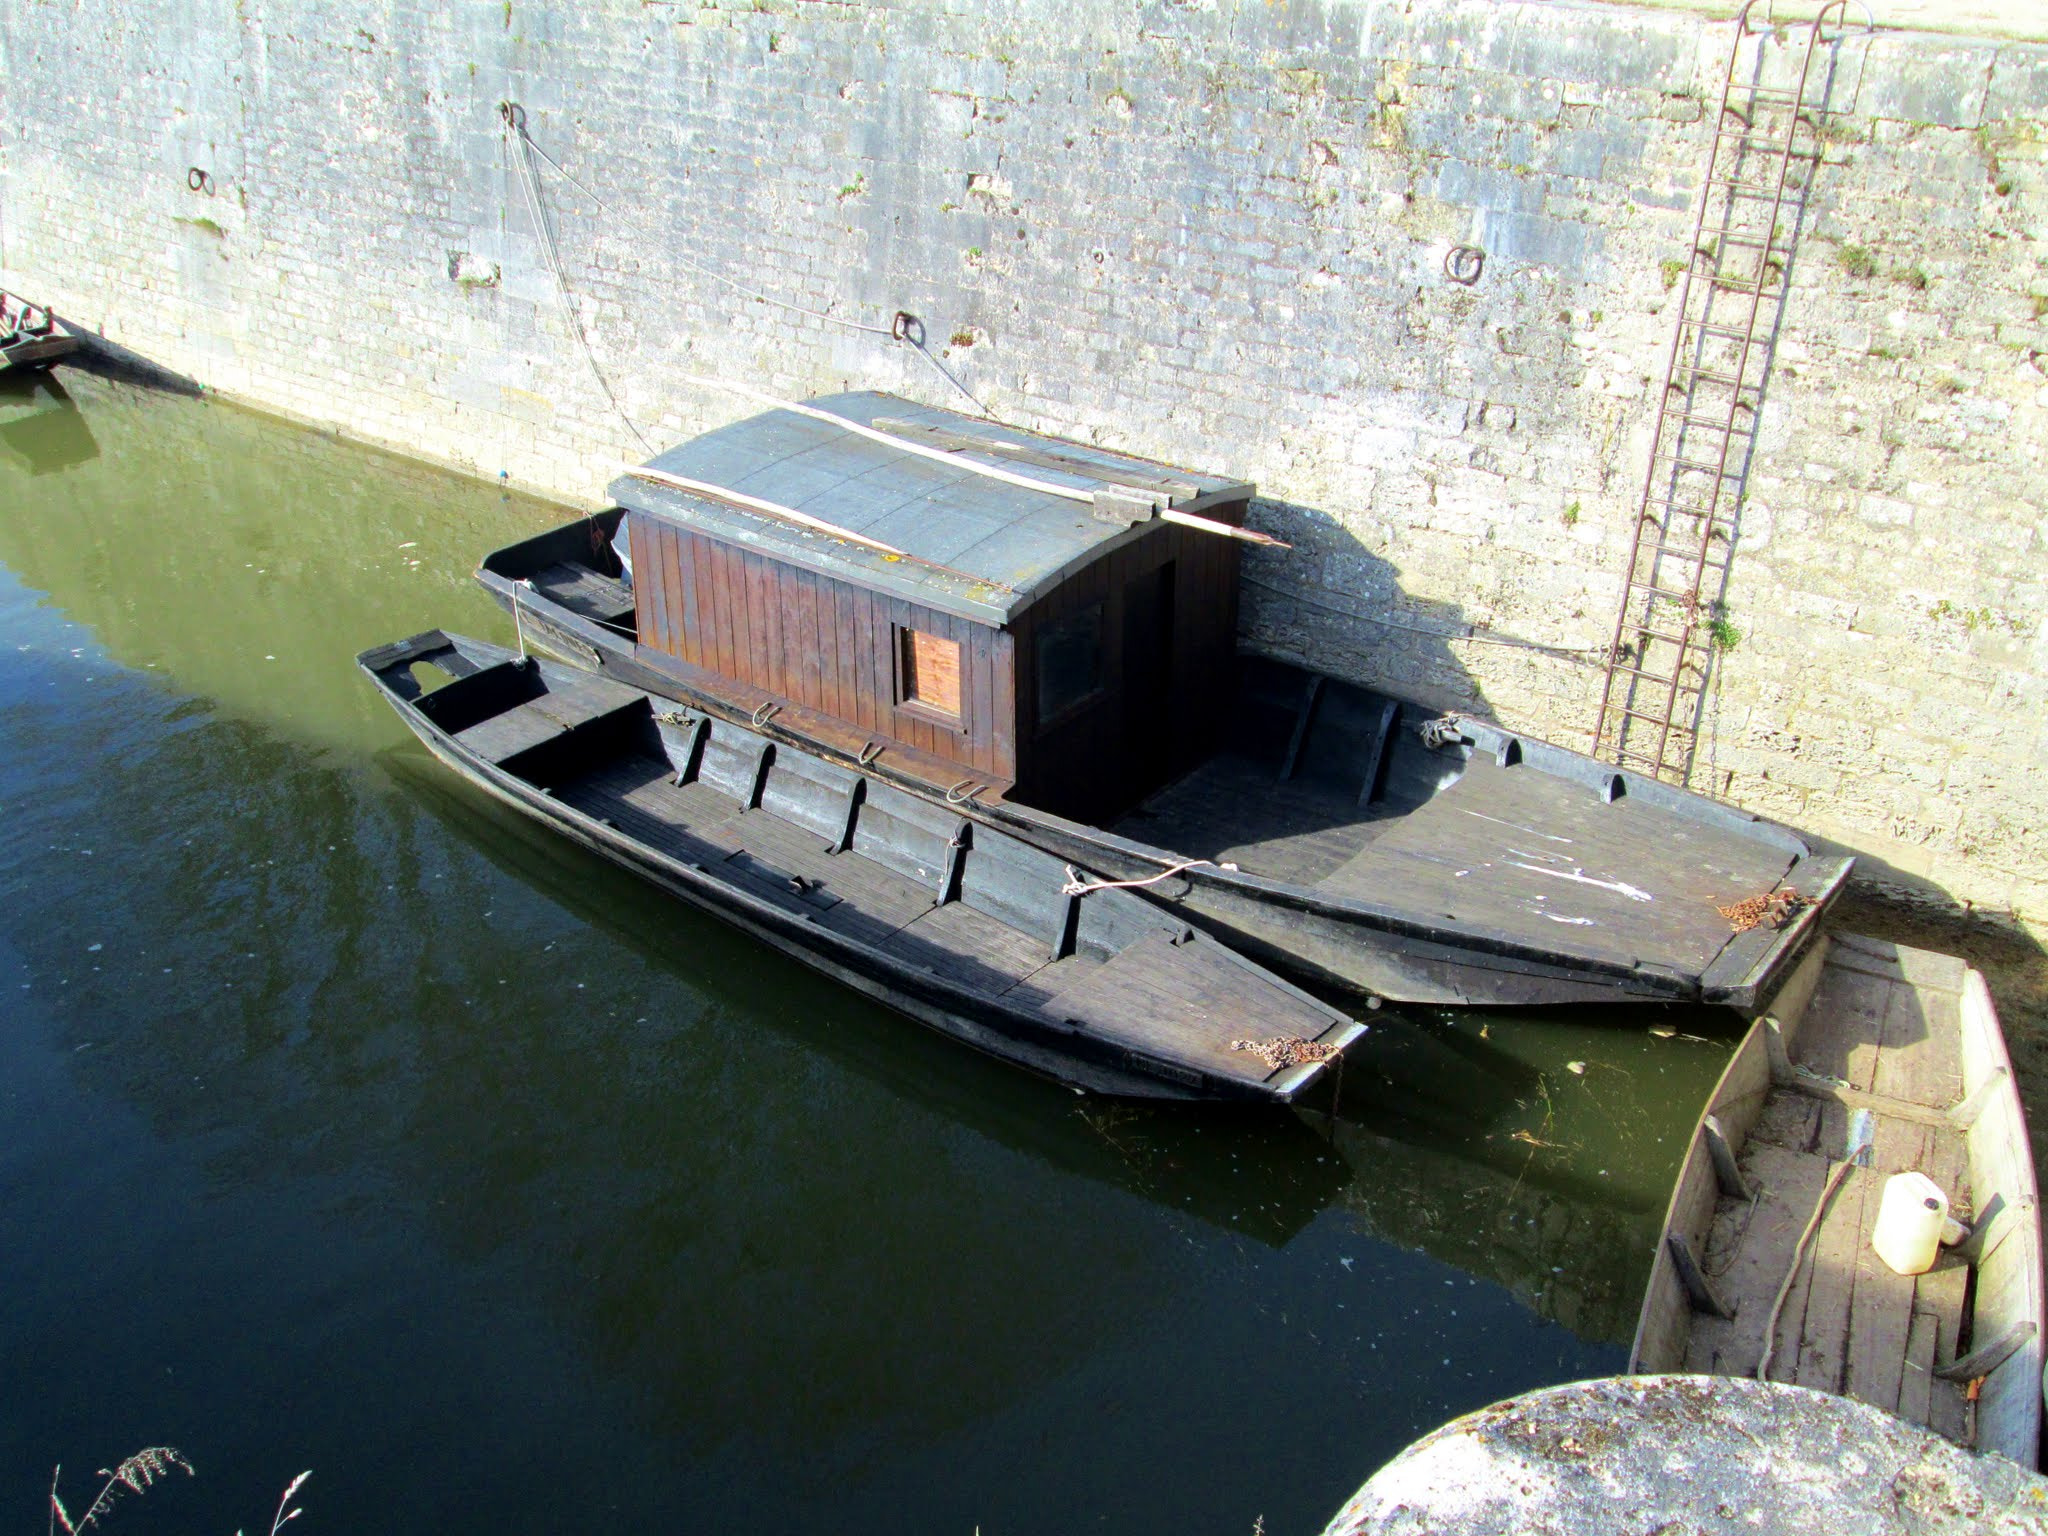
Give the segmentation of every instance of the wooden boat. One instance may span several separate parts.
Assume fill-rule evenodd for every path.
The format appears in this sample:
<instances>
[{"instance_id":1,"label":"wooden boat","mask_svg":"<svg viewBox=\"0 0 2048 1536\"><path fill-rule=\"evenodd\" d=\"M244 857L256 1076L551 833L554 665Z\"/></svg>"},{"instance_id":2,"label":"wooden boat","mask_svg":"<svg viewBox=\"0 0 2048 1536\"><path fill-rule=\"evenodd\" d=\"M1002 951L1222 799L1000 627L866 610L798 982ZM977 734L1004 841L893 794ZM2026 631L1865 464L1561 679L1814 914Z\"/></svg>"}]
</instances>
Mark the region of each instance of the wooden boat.
<instances>
[{"instance_id":1,"label":"wooden boat","mask_svg":"<svg viewBox=\"0 0 2048 1536\"><path fill-rule=\"evenodd\" d=\"M53 313L0 289L0 375L48 367L77 350L80 341L60 328Z\"/></svg>"},{"instance_id":2,"label":"wooden boat","mask_svg":"<svg viewBox=\"0 0 2048 1536\"><path fill-rule=\"evenodd\" d=\"M702 712L691 712L583 670L434 630L360 655L359 664L435 756L496 797L800 961L965 1042L1083 1090L1162 1099L1293 1100L1365 1028L1125 890L1091 888L1057 859L885 784ZM426 692L414 670L423 664L451 679Z\"/></svg>"},{"instance_id":3,"label":"wooden boat","mask_svg":"<svg viewBox=\"0 0 2048 1536\"><path fill-rule=\"evenodd\" d=\"M2034 1166L2015 1079L1984 978L1956 958L1838 933L1816 948L1731 1058L1694 1135L1666 1215L1633 1345L1631 1371L1758 1376L1851 1396L1971 1446L2035 1467L2043 1412L2043 1258ZM1895 1274L1871 1247L1886 1179L1905 1170L1922 1172L1944 1190L1970 1234L1918 1277Z\"/></svg>"},{"instance_id":4,"label":"wooden boat","mask_svg":"<svg viewBox=\"0 0 2048 1536\"><path fill-rule=\"evenodd\" d=\"M1490 724L1271 658L1237 655L1237 554L1252 487L867 393L767 411L684 444L612 483L618 507L491 554L477 573L537 646L847 766L1108 876L1136 882L1245 954L1318 983L1405 1001L1497 1005L1649 999L1756 1007L1789 971L1851 865L1770 821Z\"/></svg>"}]
</instances>

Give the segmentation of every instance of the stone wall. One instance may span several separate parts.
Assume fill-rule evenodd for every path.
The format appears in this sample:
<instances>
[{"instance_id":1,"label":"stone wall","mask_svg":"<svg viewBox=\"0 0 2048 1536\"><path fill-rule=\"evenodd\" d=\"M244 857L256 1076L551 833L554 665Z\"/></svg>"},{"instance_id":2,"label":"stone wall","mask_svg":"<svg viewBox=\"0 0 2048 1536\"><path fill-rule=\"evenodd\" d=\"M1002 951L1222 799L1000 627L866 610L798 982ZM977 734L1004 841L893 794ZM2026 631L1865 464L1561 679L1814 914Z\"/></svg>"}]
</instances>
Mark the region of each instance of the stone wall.
<instances>
[{"instance_id":1,"label":"stone wall","mask_svg":"<svg viewBox=\"0 0 2048 1536\"><path fill-rule=\"evenodd\" d=\"M223 392L571 499L594 499L619 462L755 407L689 381L712 374L790 397L861 385L962 405L969 391L1003 419L1259 480L1259 520L1296 546L1248 563L1250 641L1584 747L1590 738L1671 323L1731 27L1692 9L1430 0L1271 5L1229 0L698 4L698 0L325 7L306 0L84 0L0 9L0 280ZM1695 785L1857 847L1874 877L1960 906L2048 915L2043 506L2048 497L2047 46L1883 31L1839 50L1826 158L1802 221ZM564 306L500 104L522 107L570 296ZM1444 257L1460 243L1486 252L1478 283L1451 282ZM916 316L923 352L886 334L898 310Z\"/></svg>"}]
</instances>

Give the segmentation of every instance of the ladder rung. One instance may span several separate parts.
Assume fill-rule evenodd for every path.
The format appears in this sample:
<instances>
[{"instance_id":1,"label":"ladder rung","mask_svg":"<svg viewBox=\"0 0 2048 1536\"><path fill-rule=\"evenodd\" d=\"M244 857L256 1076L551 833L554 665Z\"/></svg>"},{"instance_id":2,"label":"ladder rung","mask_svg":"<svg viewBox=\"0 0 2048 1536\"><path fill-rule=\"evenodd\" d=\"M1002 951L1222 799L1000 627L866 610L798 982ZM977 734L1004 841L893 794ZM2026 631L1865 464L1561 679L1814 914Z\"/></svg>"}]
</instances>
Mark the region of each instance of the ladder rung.
<instances>
[{"instance_id":1,"label":"ladder rung","mask_svg":"<svg viewBox=\"0 0 2048 1536\"><path fill-rule=\"evenodd\" d=\"M1744 86L1738 87L1744 104L1753 105L1759 104L1805 108L1802 89L1787 90L1781 87ZM1724 112L1732 111L1741 116L1741 107L1733 104L1725 94L1722 106Z\"/></svg>"},{"instance_id":2,"label":"ladder rung","mask_svg":"<svg viewBox=\"0 0 2048 1536\"><path fill-rule=\"evenodd\" d=\"M1624 706L1619 712L1625 720L1640 720L1660 727L1668 731L1690 735L1694 733L1694 728L1677 720L1651 714ZM1692 692L1696 695L1700 691L1695 688Z\"/></svg>"},{"instance_id":3,"label":"ladder rung","mask_svg":"<svg viewBox=\"0 0 2048 1536\"><path fill-rule=\"evenodd\" d=\"M1642 625L1634 627L1633 633L1637 639L1654 640L1679 647L1681 654L1693 647L1697 642L1690 636L1675 636L1663 631L1654 630Z\"/></svg>"},{"instance_id":4,"label":"ladder rung","mask_svg":"<svg viewBox=\"0 0 2048 1536\"><path fill-rule=\"evenodd\" d=\"M1716 324L1687 316L1680 319L1680 327L1690 327L1702 334L1733 342L1744 344L1753 343L1757 338L1755 331Z\"/></svg>"},{"instance_id":5,"label":"ladder rung","mask_svg":"<svg viewBox=\"0 0 2048 1536\"><path fill-rule=\"evenodd\" d=\"M1763 297L1771 293L1783 291L1781 278L1769 285L1764 282L1715 276L1708 280L1716 290L1725 293Z\"/></svg>"},{"instance_id":6,"label":"ladder rung","mask_svg":"<svg viewBox=\"0 0 2048 1536\"><path fill-rule=\"evenodd\" d=\"M1714 524L1714 531L1726 536L1732 533L1732 525L1725 526L1714 522L1719 508L1699 508L1686 505L1669 498L1645 497L1643 517L1649 517L1648 508L1653 506L1664 508L1669 512L1698 519L1705 519Z\"/></svg>"},{"instance_id":7,"label":"ladder rung","mask_svg":"<svg viewBox=\"0 0 2048 1536\"><path fill-rule=\"evenodd\" d=\"M1725 461L1719 464L1683 459L1674 451L1660 450L1653 457L1668 462L1678 469L1708 473L1724 479L1740 479L1739 469L1729 467Z\"/></svg>"},{"instance_id":8,"label":"ladder rung","mask_svg":"<svg viewBox=\"0 0 2048 1536\"><path fill-rule=\"evenodd\" d=\"M1732 195L1744 197L1752 200L1780 202L1784 201L1783 188L1768 190L1759 190L1732 178L1720 178L1710 177L1706 184L1711 187L1717 187Z\"/></svg>"},{"instance_id":9,"label":"ladder rung","mask_svg":"<svg viewBox=\"0 0 2048 1536\"><path fill-rule=\"evenodd\" d=\"M1681 557L1705 569L1725 569L1725 563L1712 558L1711 540L1721 530L1715 529L1709 531L1708 542L1699 544L1663 542L1652 545L1638 544L1637 555L1649 554L1661 560L1670 557Z\"/></svg>"},{"instance_id":10,"label":"ladder rung","mask_svg":"<svg viewBox=\"0 0 2048 1536\"><path fill-rule=\"evenodd\" d=\"M1757 136L1749 126L1739 130L1715 129L1715 137L1718 143L1732 143L1741 148L1757 148L1784 155L1788 158L1803 158L1806 154L1819 155L1819 148L1802 152L1796 146L1796 132L1802 121L1795 117L1792 121L1793 133L1783 138L1772 136Z\"/></svg>"},{"instance_id":11,"label":"ladder rung","mask_svg":"<svg viewBox=\"0 0 2048 1536\"><path fill-rule=\"evenodd\" d=\"M1674 371L1667 390L1686 388L1689 383L1705 382L1737 391L1747 390L1761 392L1762 384L1744 382L1737 377L1705 369L1695 369L1681 363ZM1739 408L1755 411L1755 404L1737 400Z\"/></svg>"},{"instance_id":12,"label":"ladder rung","mask_svg":"<svg viewBox=\"0 0 2048 1536\"><path fill-rule=\"evenodd\" d=\"M1674 686L1681 691L1689 690L1698 692L1697 686L1686 681L1682 675L1678 677L1649 672L1617 663L1612 669L1613 673L1631 676L1640 682L1653 683L1662 686ZM1624 705L1622 713L1627 714L1632 712ZM1701 669L1694 668L1695 673Z\"/></svg>"},{"instance_id":13,"label":"ladder rung","mask_svg":"<svg viewBox=\"0 0 2048 1536\"><path fill-rule=\"evenodd\" d=\"M1723 422L1720 418L1703 416L1674 409L1667 405L1660 414L1666 422L1675 422L1688 427L1694 427L1748 437L1755 436L1756 427L1741 424L1731 419Z\"/></svg>"},{"instance_id":14,"label":"ladder rung","mask_svg":"<svg viewBox=\"0 0 2048 1536\"><path fill-rule=\"evenodd\" d=\"M1792 248L1788 245L1781 246L1776 240L1775 236L1761 240L1746 236L1730 234L1721 234L1714 237L1721 247L1738 247L1755 250L1780 251L1789 259Z\"/></svg>"},{"instance_id":15,"label":"ladder rung","mask_svg":"<svg viewBox=\"0 0 2048 1536\"><path fill-rule=\"evenodd\" d=\"M1646 614L1645 620L1631 627L1638 637L1658 640L1685 648L1694 643L1691 630L1679 635L1651 628ZM1682 604L1688 594L1653 588L1649 584L1630 577L1625 584L1638 591L1647 591L1657 597L1663 597Z\"/></svg>"}]
</instances>

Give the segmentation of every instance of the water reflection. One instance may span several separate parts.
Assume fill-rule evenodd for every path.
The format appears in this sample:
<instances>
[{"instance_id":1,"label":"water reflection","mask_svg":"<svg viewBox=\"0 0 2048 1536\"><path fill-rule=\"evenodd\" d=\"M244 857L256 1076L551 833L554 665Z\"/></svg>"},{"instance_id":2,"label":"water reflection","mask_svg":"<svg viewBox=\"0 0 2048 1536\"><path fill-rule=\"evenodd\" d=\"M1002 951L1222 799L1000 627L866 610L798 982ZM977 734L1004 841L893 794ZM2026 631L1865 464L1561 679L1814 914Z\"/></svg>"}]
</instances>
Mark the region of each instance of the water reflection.
<instances>
[{"instance_id":1,"label":"water reflection","mask_svg":"<svg viewBox=\"0 0 2048 1536\"><path fill-rule=\"evenodd\" d=\"M99 446L79 409L54 372L41 369L24 375L0 377L0 464L35 475L54 473L98 458Z\"/></svg>"},{"instance_id":2,"label":"water reflection","mask_svg":"<svg viewBox=\"0 0 2048 1536\"><path fill-rule=\"evenodd\" d=\"M45 1468L169 1440L202 1463L183 1525L246 1527L257 1490L314 1464L331 1528L429 1522L556 1528L570 1520L859 1530L1251 1527L1313 1529L1377 1460L1447 1415L1530 1385L1615 1368L1646 1251L1630 1247L1717 1063L1712 1046L1574 1019L1383 1018L1371 1053L1347 1068L1340 1120L1103 1106L986 1061L805 972L474 794L431 762L353 671L353 650L437 623L497 634L496 612L467 579L474 555L560 513L238 412L81 377L74 412L107 451L55 475L0 461L0 991L11 1003L0 1058L11 1136L0 1141L0 1243L30 1255L0 1330L10 1380L36 1382L37 1412L0 1420L0 1504L39 1502Z\"/></svg>"}]
</instances>

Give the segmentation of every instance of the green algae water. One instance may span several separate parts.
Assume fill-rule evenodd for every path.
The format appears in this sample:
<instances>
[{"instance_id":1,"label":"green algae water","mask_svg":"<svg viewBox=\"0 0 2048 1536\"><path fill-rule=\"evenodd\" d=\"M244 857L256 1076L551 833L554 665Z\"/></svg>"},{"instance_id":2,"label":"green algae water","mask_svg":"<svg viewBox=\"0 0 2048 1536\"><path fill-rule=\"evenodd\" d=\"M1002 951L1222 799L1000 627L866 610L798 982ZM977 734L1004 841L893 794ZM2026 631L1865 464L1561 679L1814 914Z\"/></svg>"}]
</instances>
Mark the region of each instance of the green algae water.
<instances>
[{"instance_id":1,"label":"green algae water","mask_svg":"<svg viewBox=\"0 0 2048 1536\"><path fill-rule=\"evenodd\" d=\"M0 388L0 1236L8 1273L0 1324L0 1509L16 1530L43 1522L53 1466L75 1515L119 1457L172 1444L198 1468L121 1506L110 1529L261 1530L284 1483L307 1467L302 1530L1021 1532L1313 1532L1385 1458L1447 1417L1528 1387L1620 1370L1675 1161L1731 1040L1684 1016L1376 1016L1370 1047L1347 1064L1337 1116L1135 1108L1081 1099L976 1056L787 963L469 791L431 761L353 668L355 651L432 626L513 638L469 574L484 551L562 520L563 510L227 407L72 371Z\"/></svg>"}]
</instances>

